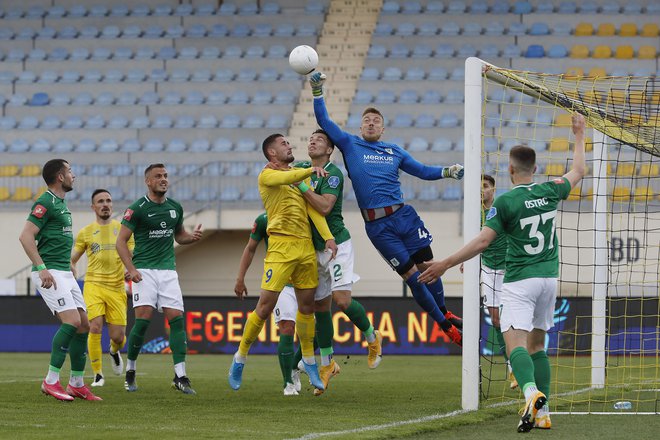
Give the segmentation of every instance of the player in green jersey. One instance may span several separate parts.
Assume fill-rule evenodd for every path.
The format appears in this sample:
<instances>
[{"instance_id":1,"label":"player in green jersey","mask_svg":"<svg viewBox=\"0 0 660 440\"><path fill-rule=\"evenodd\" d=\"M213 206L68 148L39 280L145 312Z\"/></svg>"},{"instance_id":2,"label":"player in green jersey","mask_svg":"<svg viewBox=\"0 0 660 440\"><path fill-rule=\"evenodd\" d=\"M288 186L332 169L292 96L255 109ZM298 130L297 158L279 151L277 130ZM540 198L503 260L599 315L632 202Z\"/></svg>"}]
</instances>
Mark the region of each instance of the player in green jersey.
<instances>
[{"instance_id":1,"label":"player in green jersey","mask_svg":"<svg viewBox=\"0 0 660 440\"><path fill-rule=\"evenodd\" d=\"M352 284L360 278L353 272L354 256L350 234L344 224L342 212L344 177L340 169L329 160L334 150L334 145L324 130L318 129L309 137L308 152L311 162L305 162L295 165L302 168L321 167L329 173L324 177L312 176L312 187L314 191L307 191L302 194L310 204L325 217L338 246L336 258L330 261L330 255L324 252L325 242L312 224L312 236L317 255L319 279L319 284L315 293L315 313L318 343L321 356L321 368L319 373L327 390L330 378L339 373L341 369L332 358L333 351L332 342L334 333L331 310L332 300L363 333L368 344L368 366L373 369L378 366L382 358L381 342L382 338L379 332L374 329L361 304L351 297ZM315 396L322 394L324 390L314 389Z\"/></svg>"},{"instance_id":2,"label":"player in green jersey","mask_svg":"<svg viewBox=\"0 0 660 440\"><path fill-rule=\"evenodd\" d=\"M197 226L191 234L183 228L183 208L178 202L165 196L169 186L167 170L163 164L150 164L145 170L145 183L148 190L147 194L136 201L127 208L124 214L116 245L120 257L126 268L133 283L132 288L133 305L136 319L127 342L128 347L125 388L130 392L137 391L136 376L136 362L154 309L163 312L170 325L169 342L173 357L175 374L172 384L173 388L187 394L196 394L186 374L185 358L187 349L183 315L184 305L175 265L174 240L181 245L190 244L199 240L202 235L201 224ZM135 247L132 256L127 244L132 234L134 237Z\"/></svg>"},{"instance_id":3,"label":"player in green jersey","mask_svg":"<svg viewBox=\"0 0 660 440\"><path fill-rule=\"evenodd\" d=\"M61 324L52 341L52 349L48 373L41 385L42 392L62 401L72 401L76 397L86 400L103 400L93 394L84 383L83 378L86 361L86 352L89 329L89 323L84 298L71 270L70 257L73 244L73 230L71 214L64 199L66 193L72 190L75 176L68 162L62 159L52 159L45 164L42 171L42 176L48 188L34 203L20 236L19 240L32 264L31 280L51 311L59 320ZM71 363L71 375L65 392L60 384L60 371L68 351Z\"/></svg>"},{"instance_id":4,"label":"player in green jersey","mask_svg":"<svg viewBox=\"0 0 660 440\"><path fill-rule=\"evenodd\" d=\"M525 395L526 405L518 426L518 432L526 432L534 428L550 428L551 424L547 401L550 385L550 366L545 349L546 332L552 327L559 268L558 247L555 225L558 204L567 198L572 188L576 186L586 173L585 154L585 121L581 115L574 114L572 118L572 131L576 137L571 170L562 177L542 184L533 183L533 176L536 169L536 155L534 150L525 146L517 146L511 149L508 168L514 188L497 198L488 213L485 225L478 236L454 254L441 261L433 263L420 277L420 282L433 282L448 269L479 254L499 235L505 235L507 239L506 271L503 284L500 322L513 372Z\"/></svg>"},{"instance_id":5,"label":"player in green jersey","mask_svg":"<svg viewBox=\"0 0 660 440\"><path fill-rule=\"evenodd\" d=\"M294 346L295 324L298 307L293 286L289 284L281 291L274 309L275 321L279 329L278 358L283 377L284 385L284 396L298 395L301 389L300 372L294 368ZM264 212L255 219L249 238L239 263L239 270L234 289L235 294L241 299L249 293L245 284L245 275L253 260L258 244L263 240L268 247L267 222L267 214Z\"/></svg>"}]
</instances>

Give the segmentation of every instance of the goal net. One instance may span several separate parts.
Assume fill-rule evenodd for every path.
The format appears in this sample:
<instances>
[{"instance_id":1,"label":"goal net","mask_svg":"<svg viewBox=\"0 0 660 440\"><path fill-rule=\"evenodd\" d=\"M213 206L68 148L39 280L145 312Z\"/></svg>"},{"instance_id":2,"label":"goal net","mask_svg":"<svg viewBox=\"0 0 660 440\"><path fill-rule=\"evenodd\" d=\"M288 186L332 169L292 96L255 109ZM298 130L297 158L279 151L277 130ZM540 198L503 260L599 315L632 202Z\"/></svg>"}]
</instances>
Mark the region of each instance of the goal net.
<instances>
[{"instance_id":1,"label":"goal net","mask_svg":"<svg viewBox=\"0 0 660 440\"><path fill-rule=\"evenodd\" d=\"M481 208L480 175L468 171L476 168L496 179L496 196L511 189L508 171L508 152L514 145L525 144L537 151L537 183L561 176L571 168L572 151L571 112L583 113L588 124L587 155L588 174L559 208L556 226L560 244L560 277L553 329L548 334L546 345L552 368L550 407L553 412L590 413L632 412L640 414L660 412L660 141L660 79L635 77L590 77L544 74L503 69L472 58L466 62L465 151L466 174L464 230L468 240L478 233ZM477 304L479 261L465 267L464 319L468 328L464 329L463 404L467 409L521 399L521 390L511 389L506 362L500 346L494 339L487 310ZM616 402L630 402L630 409L615 409Z\"/></svg>"}]
</instances>

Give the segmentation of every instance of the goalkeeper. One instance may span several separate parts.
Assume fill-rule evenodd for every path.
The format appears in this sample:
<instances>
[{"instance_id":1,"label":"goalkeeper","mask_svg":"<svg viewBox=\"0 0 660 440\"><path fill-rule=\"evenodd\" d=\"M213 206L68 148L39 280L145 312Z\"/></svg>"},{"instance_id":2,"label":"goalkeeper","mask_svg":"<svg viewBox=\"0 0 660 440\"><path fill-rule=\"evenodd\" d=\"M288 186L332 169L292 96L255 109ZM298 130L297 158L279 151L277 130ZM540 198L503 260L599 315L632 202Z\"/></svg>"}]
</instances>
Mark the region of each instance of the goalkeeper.
<instances>
[{"instance_id":1,"label":"goalkeeper","mask_svg":"<svg viewBox=\"0 0 660 440\"><path fill-rule=\"evenodd\" d=\"M461 320L445 308L443 283L440 279L428 287L417 280L421 270L427 269L427 261L434 259L431 247L432 238L413 206L404 204L399 177L399 170L425 180L438 180L444 178L463 179L463 167L457 164L447 167L427 166L417 161L400 146L380 141L384 128L384 120L380 111L370 107L363 112L359 136L344 132L329 118L323 97L324 74L316 72L310 78L314 100L314 109L317 122L341 152L355 191L357 201L363 217L367 234L372 243L393 269L405 280L418 304L434 319L453 342L460 345L462 336L460 332Z\"/></svg>"}]
</instances>

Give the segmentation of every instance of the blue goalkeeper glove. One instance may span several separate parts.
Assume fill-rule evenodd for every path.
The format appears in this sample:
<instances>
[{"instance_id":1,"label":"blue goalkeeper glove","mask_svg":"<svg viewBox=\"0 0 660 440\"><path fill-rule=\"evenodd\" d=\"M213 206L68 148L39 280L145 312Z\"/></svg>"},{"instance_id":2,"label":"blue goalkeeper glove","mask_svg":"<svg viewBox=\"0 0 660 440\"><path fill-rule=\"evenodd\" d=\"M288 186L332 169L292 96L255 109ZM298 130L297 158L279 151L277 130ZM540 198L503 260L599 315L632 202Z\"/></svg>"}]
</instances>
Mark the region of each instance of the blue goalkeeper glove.
<instances>
[{"instance_id":1,"label":"blue goalkeeper glove","mask_svg":"<svg viewBox=\"0 0 660 440\"><path fill-rule=\"evenodd\" d=\"M309 79L312 91L313 97L323 97L323 85L326 79L326 75L321 72L315 72Z\"/></svg>"},{"instance_id":2,"label":"blue goalkeeper glove","mask_svg":"<svg viewBox=\"0 0 660 440\"><path fill-rule=\"evenodd\" d=\"M451 166L443 168L442 174L443 178L452 178L457 180L461 180L464 175L464 168L461 164L456 164Z\"/></svg>"}]
</instances>

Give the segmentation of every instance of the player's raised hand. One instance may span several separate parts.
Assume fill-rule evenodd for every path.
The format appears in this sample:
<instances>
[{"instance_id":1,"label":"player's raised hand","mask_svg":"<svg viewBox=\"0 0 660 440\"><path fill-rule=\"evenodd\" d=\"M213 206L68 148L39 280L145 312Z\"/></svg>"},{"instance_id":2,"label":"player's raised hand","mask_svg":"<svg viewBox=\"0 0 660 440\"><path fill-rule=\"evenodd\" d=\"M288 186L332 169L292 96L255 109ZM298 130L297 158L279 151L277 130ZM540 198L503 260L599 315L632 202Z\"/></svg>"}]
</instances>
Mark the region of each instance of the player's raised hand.
<instances>
[{"instance_id":1,"label":"player's raised hand","mask_svg":"<svg viewBox=\"0 0 660 440\"><path fill-rule=\"evenodd\" d=\"M572 116L572 132L576 135L584 135L585 125L585 121L584 116L578 113L574 113Z\"/></svg>"},{"instance_id":2,"label":"player's raised hand","mask_svg":"<svg viewBox=\"0 0 660 440\"><path fill-rule=\"evenodd\" d=\"M326 79L326 75L318 71L311 75L309 79L312 91L314 97L319 97L323 96L323 85Z\"/></svg>"},{"instance_id":3,"label":"player's raised hand","mask_svg":"<svg viewBox=\"0 0 660 440\"><path fill-rule=\"evenodd\" d=\"M431 284L436 282L446 271L450 267L445 263L445 259L437 262L432 262L429 266L418 278L418 282L422 283Z\"/></svg>"},{"instance_id":4,"label":"player's raised hand","mask_svg":"<svg viewBox=\"0 0 660 440\"><path fill-rule=\"evenodd\" d=\"M313 173L317 175L316 176L320 178L322 177L326 177L328 174L328 173L324 168L320 167L312 167Z\"/></svg>"},{"instance_id":5,"label":"player's raised hand","mask_svg":"<svg viewBox=\"0 0 660 440\"><path fill-rule=\"evenodd\" d=\"M330 239L325 242L325 251L331 251L331 256L330 260L333 260L336 256L338 249L338 248L334 239Z\"/></svg>"},{"instance_id":6,"label":"player's raised hand","mask_svg":"<svg viewBox=\"0 0 660 440\"><path fill-rule=\"evenodd\" d=\"M202 224L198 224L191 234L191 242L193 242L197 241L201 239L203 233L202 228Z\"/></svg>"},{"instance_id":7,"label":"player's raised hand","mask_svg":"<svg viewBox=\"0 0 660 440\"><path fill-rule=\"evenodd\" d=\"M56 282L54 278L50 272L46 269L43 269L39 271L39 277L41 281L41 287L48 289L52 287L52 288L56 290L57 288Z\"/></svg>"},{"instance_id":8,"label":"player's raised hand","mask_svg":"<svg viewBox=\"0 0 660 440\"><path fill-rule=\"evenodd\" d=\"M236 295L239 299L243 300L244 296L248 296L248 291L245 284L243 279L237 279L234 289L234 291Z\"/></svg>"},{"instance_id":9,"label":"player's raised hand","mask_svg":"<svg viewBox=\"0 0 660 440\"><path fill-rule=\"evenodd\" d=\"M464 175L464 168L461 164L456 164L448 167L444 167L442 172L443 178L452 178L457 180L461 180Z\"/></svg>"}]
</instances>

